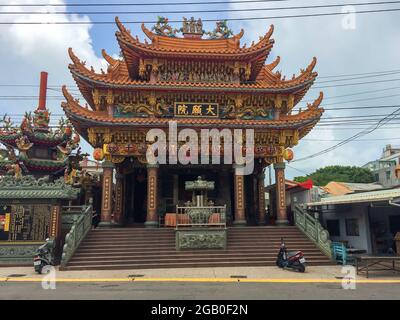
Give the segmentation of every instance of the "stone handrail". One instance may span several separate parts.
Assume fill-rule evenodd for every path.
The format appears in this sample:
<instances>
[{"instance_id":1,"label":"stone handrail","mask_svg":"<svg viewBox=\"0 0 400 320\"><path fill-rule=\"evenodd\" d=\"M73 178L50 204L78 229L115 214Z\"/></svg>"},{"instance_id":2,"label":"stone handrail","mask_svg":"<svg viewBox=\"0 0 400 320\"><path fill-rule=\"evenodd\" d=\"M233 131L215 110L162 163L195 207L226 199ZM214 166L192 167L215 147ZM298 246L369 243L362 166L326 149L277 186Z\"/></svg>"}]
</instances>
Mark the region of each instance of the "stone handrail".
<instances>
[{"instance_id":1,"label":"stone handrail","mask_svg":"<svg viewBox=\"0 0 400 320\"><path fill-rule=\"evenodd\" d=\"M329 233L320 223L317 215L314 217L308 213L306 209L302 208L300 205L296 205L294 212L295 223L298 228L310 239L319 247L322 252L330 258L332 258L332 249L331 245L332 243L330 239Z\"/></svg>"},{"instance_id":2,"label":"stone handrail","mask_svg":"<svg viewBox=\"0 0 400 320\"><path fill-rule=\"evenodd\" d=\"M66 236L61 259L61 267L65 267L72 257L82 240L84 239L91 228L92 222L92 206L81 206L81 213L78 217L74 219L74 222L70 230Z\"/></svg>"}]
</instances>

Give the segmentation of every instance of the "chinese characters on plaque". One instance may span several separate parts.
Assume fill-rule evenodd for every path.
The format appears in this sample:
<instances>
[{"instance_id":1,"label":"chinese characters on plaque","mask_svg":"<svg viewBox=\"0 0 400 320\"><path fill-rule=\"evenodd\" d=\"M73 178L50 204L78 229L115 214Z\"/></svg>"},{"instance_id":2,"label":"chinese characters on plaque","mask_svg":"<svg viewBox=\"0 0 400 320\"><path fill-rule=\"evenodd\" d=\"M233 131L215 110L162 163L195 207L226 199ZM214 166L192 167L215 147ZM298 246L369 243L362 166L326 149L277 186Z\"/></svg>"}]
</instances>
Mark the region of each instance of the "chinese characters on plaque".
<instances>
[{"instance_id":1,"label":"chinese characters on plaque","mask_svg":"<svg viewBox=\"0 0 400 320\"><path fill-rule=\"evenodd\" d=\"M12 241L29 240L33 241L38 240L43 240L50 236L51 222L52 218L51 211L52 206L44 204L36 205L2 205L0 209L0 241Z\"/></svg>"},{"instance_id":2,"label":"chinese characters on plaque","mask_svg":"<svg viewBox=\"0 0 400 320\"><path fill-rule=\"evenodd\" d=\"M199 103L179 102L175 102L174 106L174 110L175 116L180 117L219 117L219 108L218 103Z\"/></svg>"}]
</instances>

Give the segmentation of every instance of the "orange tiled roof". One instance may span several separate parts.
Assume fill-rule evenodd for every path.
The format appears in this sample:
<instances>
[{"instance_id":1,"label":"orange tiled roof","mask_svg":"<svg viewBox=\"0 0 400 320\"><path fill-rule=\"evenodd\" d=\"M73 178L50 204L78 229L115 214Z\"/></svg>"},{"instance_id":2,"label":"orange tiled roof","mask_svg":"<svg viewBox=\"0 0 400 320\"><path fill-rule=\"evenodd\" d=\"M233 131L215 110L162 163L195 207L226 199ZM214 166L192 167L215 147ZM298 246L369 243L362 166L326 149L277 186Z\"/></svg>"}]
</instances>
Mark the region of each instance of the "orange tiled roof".
<instances>
[{"instance_id":1,"label":"orange tiled roof","mask_svg":"<svg viewBox=\"0 0 400 320\"><path fill-rule=\"evenodd\" d=\"M280 72L274 73L273 70L280 61L279 57L269 65L264 65L256 80L250 83L205 83L200 82L196 83L190 82L160 82L152 83L142 80L131 80L125 60L112 59L103 49L103 56L109 64L107 72L97 73L92 69L88 69L73 52L70 47L69 54L73 63L68 66L83 95L92 107L93 106L92 87L95 85L103 87L133 89L157 89L180 90L212 91L219 90L227 91L271 93L277 93L281 92L298 94L295 99L295 105L299 102L313 83L318 74L313 71L316 64L316 58L314 58L308 67L301 71L300 75L296 76L289 80L282 78Z\"/></svg>"},{"instance_id":2,"label":"orange tiled roof","mask_svg":"<svg viewBox=\"0 0 400 320\"><path fill-rule=\"evenodd\" d=\"M295 115L282 115L279 120L253 120L231 119L195 118L173 118L180 124L189 124L194 126L199 125L227 126L234 127L246 126L266 128L297 128L302 127L307 128L311 125L312 128L319 120L324 110L319 107L323 97L322 92L317 100L312 104L307 104L307 109ZM112 117L106 111L101 112L82 107L72 96L67 90L64 85L62 90L67 102L63 102L62 106L68 117L72 120L76 119L87 120L90 124L107 125L111 124L118 125L141 126L160 126L167 125L171 118L145 117L126 118Z\"/></svg>"},{"instance_id":3,"label":"orange tiled roof","mask_svg":"<svg viewBox=\"0 0 400 320\"><path fill-rule=\"evenodd\" d=\"M211 55L211 60L247 61L252 63L251 79L255 79L269 54L275 41L271 38L274 28L272 24L267 33L256 43L247 48L244 46L240 47L240 40L244 33L243 29L239 34L227 39L203 39L183 38L163 36L155 34L149 30L142 23L142 30L150 39L152 43L143 43L139 41L138 37L134 38L116 16L116 23L119 29L116 33L117 40L127 64L131 76L136 77L138 73L139 60L142 58L191 58L209 60Z\"/></svg>"}]
</instances>

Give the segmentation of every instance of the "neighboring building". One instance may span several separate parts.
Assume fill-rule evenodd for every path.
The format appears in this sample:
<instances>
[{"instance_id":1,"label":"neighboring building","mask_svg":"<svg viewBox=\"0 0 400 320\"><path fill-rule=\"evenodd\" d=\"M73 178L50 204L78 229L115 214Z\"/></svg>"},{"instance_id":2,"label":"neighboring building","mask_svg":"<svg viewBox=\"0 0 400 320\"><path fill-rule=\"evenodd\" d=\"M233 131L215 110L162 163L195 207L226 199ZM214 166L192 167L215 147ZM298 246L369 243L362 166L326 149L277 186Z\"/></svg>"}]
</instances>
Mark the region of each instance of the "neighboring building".
<instances>
[{"instance_id":1,"label":"neighboring building","mask_svg":"<svg viewBox=\"0 0 400 320\"><path fill-rule=\"evenodd\" d=\"M394 148L389 143L384 149L381 158L377 160L369 162L362 167L371 170L374 175L375 181L383 185L385 188L389 187L400 186L400 148Z\"/></svg>"},{"instance_id":2,"label":"neighboring building","mask_svg":"<svg viewBox=\"0 0 400 320\"><path fill-rule=\"evenodd\" d=\"M96 73L69 50L72 61L69 68L88 106L82 106L63 86L63 93L67 101L62 104L66 114L80 134L95 148L95 159L103 160L103 187L101 217L102 225L124 224L128 221L148 226L158 226L159 215L176 211L176 206L191 201L191 194L184 191L184 183L202 175L205 180L216 182L216 187L209 195L209 199L215 204L227 206L228 220L238 225L255 222L264 225L264 180L263 169L269 165L274 165L276 176L278 201L276 201L277 223L288 224L284 181L285 155L290 154L289 148L297 144L319 121L323 111L319 106L322 100L322 94L311 104L297 113L292 111L312 85L317 75L314 71L316 59L297 76L287 79L274 70L279 63L280 59L264 64L275 42L271 38L273 27L257 42L246 48L239 43L244 31L234 36L223 22L219 22L215 30L208 33L203 32L201 20L184 21L182 29L183 37L178 36L177 30L169 26L167 19L161 18L151 31L142 24L142 30L151 42L141 42L116 18L118 30L116 35L121 51L121 58L116 60L103 51L103 56L109 65L106 72ZM146 158L147 143L145 134L152 128L158 128L168 132L170 121L176 121L179 130L183 128L199 129L245 129L250 128L255 130L255 172L249 176L235 175L235 167L230 164L219 165L197 164L184 165L171 163L158 165L148 164ZM181 145L172 135L167 138L169 142L168 155L174 156ZM116 174L115 201L112 201L112 184L115 168Z\"/></svg>"},{"instance_id":3,"label":"neighboring building","mask_svg":"<svg viewBox=\"0 0 400 320\"><path fill-rule=\"evenodd\" d=\"M312 180L311 179L301 183L289 180L285 180L286 198L286 206L290 223L290 224L294 224L293 215L295 206L306 203L319 201L324 194L325 193L323 189L317 186L313 186ZM265 188L269 200L268 220L270 224L273 224L276 219L277 215L275 208L276 200L276 185L274 184Z\"/></svg>"},{"instance_id":4,"label":"neighboring building","mask_svg":"<svg viewBox=\"0 0 400 320\"><path fill-rule=\"evenodd\" d=\"M379 184L375 183L353 183L339 182L331 181L325 186L321 188L326 192L326 196L335 196L362 192L378 190L383 189L383 186Z\"/></svg>"},{"instance_id":5,"label":"neighboring building","mask_svg":"<svg viewBox=\"0 0 400 320\"><path fill-rule=\"evenodd\" d=\"M389 252L390 248L395 248L393 239L396 233L400 231L400 189L388 189L365 192L353 193L339 196L323 197L320 201L307 203L308 207L315 208L320 214L319 218L322 224L329 232L331 240L344 242L350 248L365 250L369 254L379 254Z\"/></svg>"}]
</instances>

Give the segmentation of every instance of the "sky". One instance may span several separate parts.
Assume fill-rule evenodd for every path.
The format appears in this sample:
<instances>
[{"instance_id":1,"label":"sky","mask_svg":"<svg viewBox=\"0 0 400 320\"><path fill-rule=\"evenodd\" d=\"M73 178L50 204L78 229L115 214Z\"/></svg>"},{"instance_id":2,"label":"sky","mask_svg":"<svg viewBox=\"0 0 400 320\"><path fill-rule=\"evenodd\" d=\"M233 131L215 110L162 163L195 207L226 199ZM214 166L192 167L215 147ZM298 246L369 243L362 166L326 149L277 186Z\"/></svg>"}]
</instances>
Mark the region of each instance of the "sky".
<instances>
[{"instance_id":1,"label":"sky","mask_svg":"<svg viewBox=\"0 0 400 320\"><path fill-rule=\"evenodd\" d=\"M237 34L242 27L246 32L241 42L250 44L266 33L271 23L276 27L274 33L275 45L266 63L280 56L282 60L277 68L288 78L306 68L314 56L318 59L316 70L320 76L298 107L304 107L318 97L320 90L324 93L323 107L330 110L324 111L323 122L332 117L355 117L371 115L383 116L396 110L395 108L385 108L337 110L344 107L387 106L400 105L400 74L395 73L379 76L348 76L346 81L342 81L344 77L331 78L332 76L400 70L400 11L362 14L293 18L276 18L280 16L315 13L342 12L343 7L311 9L282 9L286 7L334 4L361 3L367 0L343 0L307 1L295 0L264 2L235 3L215 5L206 4L198 5L153 6L73 7L68 5L75 3L109 3L113 1L95 0L76 1L48 0L35 1L31 0L0 0L0 4L63 4L61 7L0 7L0 22L55 21L88 22L80 25L0 25L0 114L8 113L18 124L23 113L36 107L40 71L48 71L49 77L48 106L53 114L53 124L63 114L60 105L62 100L61 87L64 83L73 91L74 83L68 69L69 58L67 51L71 46L77 55L98 70L107 66L100 53L104 47L110 55L118 55L119 49L115 36L116 24L92 25L92 21L114 21L114 16L118 15L122 21L155 21L158 15L166 16L171 20L181 20L182 16L206 19L265 17L272 17L264 20L242 20L228 21L230 28ZM385 144L400 145L399 126L395 124L388 125L326 154L302 161L294 161L288 164L286 175L288 179L311 172L326 165L361 165L380 157ZM326 149L364 129L365 125L322 126L322 122L293 148L296 160ZM355 10L360 11L377 9L400 8L400 4L385 5L357 6ZM144 36L138 24L126 24L135 36L143 40ZM62 12L56 15L4 14L10 12ZM150 3L171 2L167 0L127 1L121 0L117 3ZM87 11L110 11L119 13L103 15L88 14ZM254 8L279 8L267 11L233 11ZM230 8L231 12L192 12L196 10L207 11ZM216 22L204 22L204 29L212 30ZM90 151L88 143L82 142L83 149ZM187 13L164 13L167 11L190 11ZM363 85L347 85L359 82L371 82ZM188 0L179 0L172 3L191 2ZM152 13L133 14L148 10ZM24 101L14 96L25 96ZM177 22L173 27L181 27Z\"/></svg>"}]
</instances>

